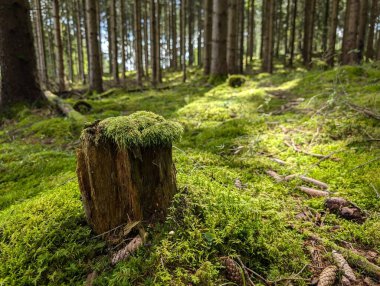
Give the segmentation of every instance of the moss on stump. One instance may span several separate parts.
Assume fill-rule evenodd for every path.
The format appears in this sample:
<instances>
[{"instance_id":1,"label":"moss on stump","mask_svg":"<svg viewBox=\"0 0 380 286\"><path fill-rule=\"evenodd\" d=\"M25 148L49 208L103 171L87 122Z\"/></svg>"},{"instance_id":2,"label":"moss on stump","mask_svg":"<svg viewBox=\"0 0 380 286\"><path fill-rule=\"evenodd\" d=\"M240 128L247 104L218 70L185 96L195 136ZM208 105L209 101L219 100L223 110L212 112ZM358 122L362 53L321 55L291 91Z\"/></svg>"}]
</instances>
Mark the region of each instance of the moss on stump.
<instances>
[{"instance_id":1,"label":"moss on stump","mask_svg":"<svg viewBox=\"0 0 380 286\"><path fill-rule=\"evenodd\" d=\"M128 116L113 117L88 125L83 131L81 137L81 145L77 152L77 172L82 198L87 220L96 233L103 233L129 221L143 220L148 221L156 221L164 218L173 196L176 192L175 168L172 159L172 142L180 138L183 128L177 123L166 120L162 117L153 113L141 111Z\"/></svg>"}]
</instances>

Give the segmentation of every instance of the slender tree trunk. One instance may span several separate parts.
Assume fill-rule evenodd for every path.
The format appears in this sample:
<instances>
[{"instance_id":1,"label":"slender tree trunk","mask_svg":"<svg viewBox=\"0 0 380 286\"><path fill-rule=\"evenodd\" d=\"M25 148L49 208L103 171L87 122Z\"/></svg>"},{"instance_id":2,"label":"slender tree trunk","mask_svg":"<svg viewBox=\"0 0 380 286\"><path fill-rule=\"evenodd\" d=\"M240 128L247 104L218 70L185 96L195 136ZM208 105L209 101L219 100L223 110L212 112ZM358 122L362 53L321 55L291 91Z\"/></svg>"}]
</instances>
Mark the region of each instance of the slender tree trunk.
<instances>
[{"instance_id":1,"label":"slender tree trunk","mask_svg":"<svg viewBox=\"0 0 380 286\"><path fill-rule=\"evenodd\" d=\"M155 48L156 56L156 61L157 61L156 66L157 72L156 71L157 80L156 78L157 83L161 83L162 82L161 65L161 5L160 0L156 0L156 32L157 30L156 37L156 44Z\"/></svg>"},{"instance_id":2,"label":"slender tree trunk","mask_svg":"<svg viewBox=\"0 0 380 286\"><path fill-rule=\"evenodd\" d=\"M100 61L101 70L102 76L103 74L103 55L102 48L101 43L102 45L102 32L101 34L102 29L101 24L101 20L100 13L101 15L100 2L98 1L96 1L96 17L98 29L98 45Z\"/></svg>"},{"instance_id":3,"label":"slender tree trunk","mask_svg":"<svg viewBox=\"0 0 380 286\"><path fill-rule=\"evenodd\" d=\"M156 48L157 44L157 40L156 33L157 35L156 13L156 9L155 0L150 0L150 26L151 46L151 52L152 72L152 84L155 88L157 85L157 58Z\"/></svg>"},{"instance_id":4,"label":"slender tree trunk","mask_svg":"<svg viewBox=\"0 0 380 286\"><path fill-rule=\"evenodd\" d=\"M144 52L145 70L145 74L147 79L149 76L149 50L148 52L149 47L149 43L148 38L149 38L148 29L148 0L144 0Z\"/></svg>"},{"instance_id":5,"label":"slender tree trunk","mask_svg":"<svg viewBox=\"0 0 380 286\"><path fill-rule=\"evenodd\" d=\"M380 61L380 36L379 34L376 44L376 60L379 61Z\"/></svg>"},{"instance_id":6,"label":"slender tree trunk","mask_svg":"<svg viewBox=\"0 0 380 286\"><path fill-rule=\"evenodd\" d=\"M284 62L286 66L286 62L287 56L289 52L288 39L290 19L290 12L291 0L287 0L287 5L286 14L285 23L284 40L284 47L285 53Z\"/></svg>"},{"instance_id":7,"label":"slender tree trunk","mask_svg":"<svg viewBox=\"0 0 380 286\"><path fill-rule=\"evenodd\" d=\"M196 4L198 4L197 9L197 21L198 27L197 50L197 63L200 68L202 65L202 41L203 31L202 12L202 2L201 0Z\"/></svg>"},{"instance_id":8,"label":"slender tree trunk","mask_svg":"<svg viewBox=\"0 0 380 286\"><path fill-rule=\"evenodd\" d=\"M79 77L83 85L86 83L86 80L84 72L83 46L82 29L81 22L82 16L81 12L82 13L81 1L76 1L76 12L75 10L76 16L76 28L77 44L78 64L78 69Z\"/></svg>"},{"instance_id":9,"label":"slender tree trunk","mask_svg":"<svg viewBox=\"0 0 380 286\"><path fill-rule=\"evenodd\" d=\"M57 77L58 91L61 92L65 90L64 69L63 48L61 34L60 12L59 9L59 1L57 0L53 0L53 8L54 28L55 50L55 58L57 70L56 75L57 73Z\"/></svg>"},{"instance_id":10,"label":"slender tree trunk","mask_svg":"<svg viewBox=\"0 0 380 286\"><path fill-rule=\"evenodd\" d=\"M117 20L116 7L116 0L108 0L109 1L110 19L110 33L111 39L110 37L111 52L112 72L112 76L116 84L120 83L119 77L118 60L118 51L117 30L117 23L116 18Z\"/></svg>"},{"instance_id":11,"label":"slender tree trunk","mask_svg":"<svg viewBox=\"0 0 380 286\"><path fill-rule=\"evenodd\" d=\"M41 86L44 89L46 89L48 85L48 81L47 66L46 62L45 45L45 36L44 32L43 19L41 9L41 4L40 0L35 0L34 3L35 3L36 15L36 25L37 39L39 49L38 53L39 65L40 69L39 74Z\"/></svg>"},{"instance_id":12,"label":"slender tree trunk","mask_svg":"<svg viewBox=\"0 0 380 286\"><path fill-rule=\"evenodd\" d=\"M265 0L265 12L264 16L266 20L265 28L263 38L263 54L262 71L264 72L273 73L273 64L274 42L274 35L275 13L275 0Z\"/></svg>"},{"instance_id":13,"label":"slender tree trunk","mask_svg":"<svg viewBox=\"0 0 380 286\"><path fill-rule=\"evenodd\" d=\"M357 41L358 55L358 59L359 63L363 60L364 54L365 43L366 35L368 27L368 0L361 0L360 3L360 14L358 30Z\"/></svg>"},{"instance_id":14,"label":"slender tree trunk","mask_svg":"<svg viewBox=\"0 0 380 286\"><path fill-rule=\"evenodd\" d=\"M192 66L194 62L194 48L193 44L194 32L194 1L189 0L187 1L188 9L187 11L188 15L188 44L189 62L189 66Z\"/></svg>"},{"instance_id":15,"label":"slender tree trunk","mask_svg":"<svg viewBox=\"0 0 380 286\"><path fill-rule=\"evenodd\" d=\"M205 0L205 6L204 11L205 15L204 18L204 47L205 45L204 54L204 72L205 76L210 74L211 63L212 41L212 16L213 0Z\"/></svg>"},{"instance_id":16,"label":"slender tree trunk","mask_svg":"<svg viewBox=\"0 0 380 286\"><path fill-rule=\"evenodd\" d=\"M342 47L342 64L346 65L349 64L357 64L359 59L356 51L357 47L357 37L359 20L360 10L360 0L347 0L346 9L345 26Z\"/></svg>"},{"instance_id":17,"label":"slender tree trunk","mask_svg":"<svg viewBox=\"0 0 380 286\"><path fill-rule=\"evenodd\" d=\"M228 16L228 0L214 0L213 5L213 13L212 36L212 52L211 67L210 74L214 77L223 77L227 76L228 72L227 59L226 55L226 51L228 24L226 20Z\"/></svg>"},{"instance_id":18,"label":"slender tree trunk","mask_svg":"<svg viewBox=\"0 0 380 286\"><path fill-rule=\"evenodd\" d=\"M277 36L276 43L276 47L275 52L276 58L279 58L280 48L280 46L283 34L283 13L282 8L283 0L277 0L278 2L278 20L276 21L278 26L277 28L276 35Z\"/></svg>"},{"instance_id":19,"label":"slender tree trunk","mask_svg":"<svg viewBox=\"0 0 380 286\"><path fill-rule=\"evenodd\" d=\"M134 14L135 26L135 41L136 57L135 64L136 62L137 81L138 85L142 85L143 70L142 65L142 46L141 25L141 10L140 1L142 0L135 0L134 3Z\"/></svg>"},{"instance_id":20,"label":"slender tree trunk","mask_svg":"<svg viewBox=\"0 0 380 286\"><path fill-rule=\"evenodd\" d=\"M327 46L328 32L329 16L330 0L325 0L324 12L323 17L322 42L322 51L325 52L327 51Z\"/></svg>"},{"instance_id":21,"label":"slender tree trunk","mask_svg":"<svg viewBox=\"0 0 380 286\"><path fill-rule=\"evenodd\" d=\"M43 95L38 82L37 71L36 54L34 48L32 30L32 26L29 13L30 7L27 0L18 0L10 1L2 1L0 11L0 61L1 79L0 108L4 110L14 103L19 102L26 102L33 103L43 99Z\"/></svg>"},{"instance_id":22,"label":"slender tree trunk","mask_svg":"<svg viewBox=\"0 0 380 286\"><path fill-rule=\"evenodd\" d=\"M89 44L90 40L89 36L88 27L87 11L86 0L82 0L82 6L84 10L83 16L84 22L85 40L86 51L87 61L87 79L89 83L90 81L90 75L89 73L91 64L90 61L91 60L89 52Z\"/></svg>"},{"instance_id":23,"label":"slender tree trunk","mask_svg":"<svg viewBox=\"0 0 380 286\"><path fill-rule=\"evenodd\" d=\"M264 36L266 29L266 22L267 20L265 15L266 11L265 10L266 5L265 1L267 0L262 0L262 9L261 29L260 54L260 59L263 59L263 52L264 40Z\"/></svg>"},{"instance_id":24,"label":"slender tree trunk","mask_svg":"<svg viewBox=\"0 0 380 286\"><path fill-rule=\"evenodd\" d=\"M182 41L181 50L181 61L183 77L181 81L186 82L187 78L186 63L186 4L187 6L186 0L181 0L181 37Z\"/></svg>"},{"instance_id":25,"label":"slender tree trunk","mask_svg":"<svg viewBox=\"0 0 380 286\"><path fill-rule=\"evenodd\" d=\"M332 0L331 7L330 19L328 35L328 45L327 62L332 68L334 65L335 50L336 40L336 31L338 23L338 22L339 0Z\"/></svg>"},{"instance_id":26,"label":"slender tree trunk","mask_svg":"<svg viewBox=\"0 0 380 286\"><path fill-rule=\"evenodd\" d=\"M247 49L248 59L249 63L252 63L253 59L254 49L255 27L255 16L254 18L255 12L255 1L253 0L249 0L249 9L248 14L249 12L248 21L248 44Z\"/></svg>"},{"instance_id":27,"label":"slender tree trunk","mask_svg":"<svg viewBox=\"0 0 380 286\"><path fill-rule=\"evenodd\" d=\"M103 90L102 76L100 60L99 52L98 35L99 32L98 28L96 12L97 11L96 6L96 0L86 0L86 4L87 24L89 36L89 60L90 64L89 71L89 85L90 91L102 92Z\"/></svg>"},{"instance_id":28,"label":"slender tree trunk","mask_svg":"<svg viewBox=\"0 0 380 286\"><path fill-rule=\"evenodd\" d=\"M292 21L291 25L290 44L290 53L289 66L292 67L293 67L294 58L295 50L295 39L296 27L297 9L297 0L293 0L292 7Z\"/></svg>"},{"instance_id":29,"label":"slender tree trunk","mask_svg":"<svg viewBox=\"0 0 380 286\"><path fill-rule=\"evenodd\" d=\"M125 4L125 0L119 0L120 15L121 19L120 26L120 33L121 53L121 61L122 61L121 65L122 79L124 83L126 80L126 56L125 47L126 27L126 19Z\"/></svg>"},{"instance_id":30,"label":"slender tree trunk","mask_svg":"<svg viewBox=\"0 0 380 286\"><path fill-rule=\"evenodd\" d=\"M375 29L376 21L379 14L379 9L378 4L379 0L372 0L371 12L370 21L370 26L368 32L366 55L367 59L373 59L374 57L374 47Z\"/></svg>"},{"instance_id":31,"label":"slender tree trunk","mask_svg":"<svg viewBox=\"0 0 380 286\"><path fill-rule=\"evenodd\" d=\"M174 70L177 70L178 66L178 60L177 41L177 5L175 0L171 0L171 9L172 27L171 25L172 33L172 50L171 48L172 56L172 66Z\"/></svg>"},{"instance_id":32,"label":"slender tree trunk","mask_svg":"<svg viewBox=\"0 0 380 286\"><path fill-rule=\"evenodd\" d=\"M305 2L304 19L304 28L303 49L303 61L304 65L308 68L311 68L312 55L313 47L314 25L315 11L316 0L310 0Z\"/></svg>"},{"instance_id":33,"label":"slender tree trunk","mask_svg":"<svg viewBox=\"0 0 380 286\"><path fill-rule=\"evenodd\" d=\"M238 50L237 29L238 25L237 18L237 1L239 0L229 0L228 9L228 19L227 52L227 57L228 73L231 74L237 74L238 72L238 68L236 64L237 62Z\"/></svg>"},{"instance_id":34,"label":"slender tree trunk","mask_svg":"<svg viewBox=\"0 0 380 286\"><path fill-rule=\"evenodd\" d=\"M66 30L67 50L67 64L69 75L69 80L71 84L74 82L74 77L73 58L72 38L71 35L71 19L69 3L68 1L66 4Z\"/></svg>"},{"instance_id":35,"label":"slender tree trunk","mask_svg":"<svg viewBox=\"0 0 380 286\"><path fill-rule=\"evenodd\" d=\"M238 0L239 2L239 7L238 11L241 11L238 13L239 19L239 23L240 27L239 32L240 30L239 37L239 46L237 62L239 73L243 73L244 63L244 37L245 17L245 0Z\"/></svg>"}]
</instances>

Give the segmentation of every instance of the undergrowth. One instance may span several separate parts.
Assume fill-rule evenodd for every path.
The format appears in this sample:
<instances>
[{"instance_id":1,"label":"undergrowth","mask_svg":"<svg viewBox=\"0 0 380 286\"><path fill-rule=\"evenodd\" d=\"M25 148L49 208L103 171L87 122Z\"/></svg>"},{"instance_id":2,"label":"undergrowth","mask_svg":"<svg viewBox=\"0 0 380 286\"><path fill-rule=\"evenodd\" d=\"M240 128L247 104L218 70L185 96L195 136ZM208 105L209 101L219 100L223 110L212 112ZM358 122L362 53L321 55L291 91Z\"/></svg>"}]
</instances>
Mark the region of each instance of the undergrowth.
<instances>
[{"instance_id":1,"label":"undergrowth","mask_svg":"<svg viewBox=\"0 0 380 286\"><path fill-rule=\"evenodd\" d=\"M302 232L308 230L339 245L351 244L356 249L380 252L380 210L379 147L380 129L377 121L349 108L348 102L379 112L380 75L377 66L366 65L362 67L340 67L330 70L296 71L280 71L274 75L260 74L248 77L243 87L230 88L227 82L215 81L213 86L201 77L201 71L191 70L189 83L166 90L128 93L122 90L114 90L102 95L95 95L86 101L93 107L86 115L89 122L115 116L125 116L141 110L151 111L181 124L184 130L182 140L173 146L179 190L164 224L147 226L149 236L148 243L127 260L111 268L107 246L91 232L85 221L75 174L75 152L81 127L46 108L30 110L21 106L13 112L13 117L1 117L0 149L0 285L83 285L87 275L95 271L98 275L94 285L221 285L226 282L220 258L224 256L240 257L247 266L272 281L298 274L293 285L307 285L312 274L305 266L312 262L304 244L309 240ZM312 221L298 219L297 214L307 209L323 211L323 199L308 197L295 188L303 183L298 180L277 183L265 173L271 169L282 175L303 174L328 183L333 194L350 200L366 211L368 218L364 224L359 224L325 213L323 225L317 225ZM332 156L338 160L323 160L298 152L283 143L289 141L306 151ZM181 80L180 74L172 74L168 82ZM285 165L274 162L273 158L282 159ZM66 99L70 103L75 103L75 99ZM105 122L115 122L116 117Z\"/></svg>"}]
</instances>

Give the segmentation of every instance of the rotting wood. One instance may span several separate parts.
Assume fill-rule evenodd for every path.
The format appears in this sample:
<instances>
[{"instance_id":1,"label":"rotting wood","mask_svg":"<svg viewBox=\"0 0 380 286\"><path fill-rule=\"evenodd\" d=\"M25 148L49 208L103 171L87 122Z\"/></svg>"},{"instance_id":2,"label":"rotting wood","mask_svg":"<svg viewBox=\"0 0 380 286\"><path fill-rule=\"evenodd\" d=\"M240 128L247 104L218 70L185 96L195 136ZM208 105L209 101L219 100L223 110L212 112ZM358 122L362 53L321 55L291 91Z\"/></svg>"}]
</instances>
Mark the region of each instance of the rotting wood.
<instances>
[{"instance_id":1,"label":"rotting wood","mask_svg":"<svg viewBox=\"0 0 380 286\"><path fill-rule=\"evenodd\" d=\"M112 256L111 261L112 265L114 265L121 261L126 259L127 258L132 254L137 251L137 249L141 247L143 244L143 240L140 235L137 235L136 237L123 248L117 252Z\"/></svg>"},{"instance_id":2,"label":"rotting wood","mask_svg":"<svg viewBox=\"0 0 380 286\"><path fill-rule=\"evenodd\" d=\"M69 118L79 122L83 122L85 121L85 117L80 113L74 109L71 105L66 103L60 98L56 95L50 91L44 91L44 94L47 99L51 105L52 105Z\"/></svg>"}]
</instances>

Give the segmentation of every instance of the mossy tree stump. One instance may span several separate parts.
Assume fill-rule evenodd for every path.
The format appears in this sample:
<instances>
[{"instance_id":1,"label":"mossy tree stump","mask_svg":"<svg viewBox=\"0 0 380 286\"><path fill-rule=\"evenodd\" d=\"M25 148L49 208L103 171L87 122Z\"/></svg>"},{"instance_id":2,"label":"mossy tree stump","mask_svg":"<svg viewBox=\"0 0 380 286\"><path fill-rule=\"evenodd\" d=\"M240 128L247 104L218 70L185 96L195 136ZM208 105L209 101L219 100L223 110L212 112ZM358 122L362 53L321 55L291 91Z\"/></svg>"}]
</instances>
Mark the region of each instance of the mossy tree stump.
<instances>
[{"instance_id":1,"label":"mossy tree stump","mask_svg":"<svg viewBox=\"0 0 380 286\"><path fill-rule=\"evenodd\" d=\"M83 130L81 138L81 145L77 152L77 173L84 207L87 220L95 232L99 234L115 228L126 222L139 220L154 221L164 218L173 196L176 192L175 168L172 159L172 142L180 137L182 130L181 125L166 120L161 116L148 112L137 112L129 116L115 117L96 122Z\"/></svg>"}]
</instances>

